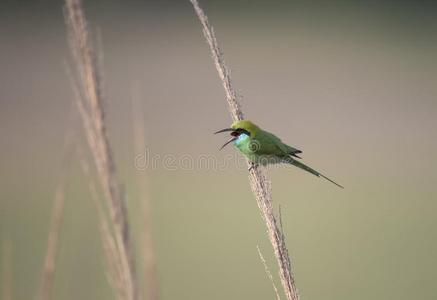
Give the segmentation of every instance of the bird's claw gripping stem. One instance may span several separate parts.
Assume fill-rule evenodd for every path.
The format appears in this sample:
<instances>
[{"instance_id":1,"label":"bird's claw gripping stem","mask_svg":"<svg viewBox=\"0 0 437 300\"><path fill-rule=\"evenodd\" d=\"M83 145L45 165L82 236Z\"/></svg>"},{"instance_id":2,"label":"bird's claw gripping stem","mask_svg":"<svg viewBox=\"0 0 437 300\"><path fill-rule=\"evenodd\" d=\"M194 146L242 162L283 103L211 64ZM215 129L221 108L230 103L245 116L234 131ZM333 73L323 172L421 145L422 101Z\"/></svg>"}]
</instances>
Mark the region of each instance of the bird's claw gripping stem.
<instances>
[{"instance_id":1,"label":"bird's claw gripping stem","mask_svg":"<svg viewBox=\"0 0 437 300\"><path fill-rule=\"evenodd\" d=\"M250 167L248 169L249 173L253 168L254 170L255 165L256 166L258 165L252 162L250 162Z\"/></svg>"}]
</instances>

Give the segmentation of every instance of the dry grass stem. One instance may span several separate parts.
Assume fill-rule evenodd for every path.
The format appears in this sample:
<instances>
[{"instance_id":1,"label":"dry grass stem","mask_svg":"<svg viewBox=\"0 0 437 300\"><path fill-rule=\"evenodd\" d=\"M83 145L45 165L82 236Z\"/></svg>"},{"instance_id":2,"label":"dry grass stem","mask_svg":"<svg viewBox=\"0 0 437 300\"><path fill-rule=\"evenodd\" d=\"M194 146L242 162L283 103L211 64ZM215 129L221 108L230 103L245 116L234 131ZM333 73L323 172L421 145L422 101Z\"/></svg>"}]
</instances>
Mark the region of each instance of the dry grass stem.
<instances>
[{"instance_id":1,"label":"dry grass stem","mask_svg":"<svg viewBox=\"0 0 437 300\"><path fill-rule=\"evenodd\" d=\"M203 32L211 51L213 60L226 93L226 97L233 120L236 121L244 119L242 110L239 103L237 99L237 94L234 89L231 81L230 72L225 63L223 54L222 53L214 34L214 31L208 20L207 16L199 5L197 0L190 0L194 7L196 13L203 27Z\"/></svg>"},{"instance_id":2,"label":"dry grass stem","mask_svg":"<svg viewBox=\"0 0 437 300\"><path fill-rule=\"evenodd\" d=\"M40 288L39 299L44 300L51 299L51 293L52 295L56 259L58 251L59 236L62 223L64 209L65 197L65 183L61 182L58 186L55 193L54 201L52 210L51 221L50 229L48 239L45 259L42 273L41 278L42 279Z\"/></svg>"},{"instance_id":3,"label":"dry grass stem","mask_svg":"<svg viewBox=\"0 0 437 300\"><path fill-rule=\"evenodd\" d=\"M120 273L117 277L122 279L123 299L138 299L137 280L134 266L134 259L131 242L126 203L125 197L117 178L117 174L109 141L105 122L103 84L101 68L99 64L100 59L93 46L80 0L65 0L65 16L69 37L70 46L75 62L77 79L74 88L76 95L76 101L83 123L87 141L93 157L108 209L117 253L117 258L113 257L114 261L107 264L117 263L117 269Z\"/></svg>"},{"instance_id":4,"label":"dry grass stem","mask_svg":"<svg viewBox=\"0 0 437 300\"><path fill-rule=\"evenodd\" d=\"M143 227L142 234L142 243L143 247L142 251L145 279L146 277L146 294L148 300L159 300L159 285L157 273L154 242L153 239L152 212L151 199L148 184L149 180L145 170L136 170L137 174L136 179L139 190L141 202ZM140 92L138 86L132 88L132 115L134 138L134 151L135 155L145 152L146 147L145 136L145 125L140 98Z\"/></svg>"},{"instance_id":5,"label":"dry grass stem","mask_svg":"<svg viewBox=\"0 0 437 300\"><path fill-rule=\"evenodd\" d=\"M55 193L51 216L47 246L45 259L41 276L41 284L38 296L40 300L47 300L52 298L52 294L56 262L59 246L59 238L64 214L65 196L65 192L67 183L67 179L70 167L72 151L72 132L68 131L65 136L64 143L64 155L61 167L61 173L59 177L57 187Z\"/></svg>"},{"instance_id":6,"label":"dry grass stem","mask_svg":"<svg viewBox=\"0 0 437 300\"><path fill-rule=\"evenodd\" d=\"M261 169L258 167L251 168L249 177L252 190L255 196L257 203L267 227L267 232L275 254L279 268L279 273L284 292L288 300L298 300L299 297L292 273L291 265L284 239L284 236L277 223L276 217L274 216L270 189L270 185ZM243 114L237 99L235 90L232 85L228 69L225 64L224 59L214 34L212 27L209 23L206 15L200 6L197 0L190 0L199 19L203 27L203 32L211 51L213 60L224 87L232 118L234 121L243 119Z\"/></svg>"},{"instance_id":7,"label":"dry grass stem","mask_svg":"<svg viewBox=\"0 0 437 300\"><path fill-rule=\"evenodd\" d=\"M266 273L268 277L272 284L277 300L280 300L280 298L278 290L275 283L274 284L274 280L266 261L262 254L261 250L260 249L258 245L257 247L258 253L260 257L262 263L263 263L265 270Z\"/></svg>"},{"instance_id":8,"label":"dry grass stem","mask_svg":"<svg viewBox=\"0 0 437 300\"><path fill-rule=\"evenodd\" d=\"M100 235L102 239L103 249L108 264L108 268L106 275L110 284L117 294L118 299L123 299L123 278L121 278L122 270L120 270L121 263L115 240L108 222L106 214L99 198L96 186L90 172L90 167L81 148L78 145L77 150L77 154L82 171L85 176L92 199L97 211L98 217Z\"/></svg>"}]
</instances>

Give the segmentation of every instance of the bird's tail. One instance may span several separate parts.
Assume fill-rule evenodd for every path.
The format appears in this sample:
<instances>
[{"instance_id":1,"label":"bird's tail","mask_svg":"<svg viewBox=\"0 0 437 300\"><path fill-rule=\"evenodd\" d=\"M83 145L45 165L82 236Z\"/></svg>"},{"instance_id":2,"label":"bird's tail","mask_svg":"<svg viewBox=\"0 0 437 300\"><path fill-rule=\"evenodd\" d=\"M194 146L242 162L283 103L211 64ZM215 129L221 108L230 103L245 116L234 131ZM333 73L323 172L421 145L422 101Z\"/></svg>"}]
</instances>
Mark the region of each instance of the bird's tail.
<instances>
[{"instance_id":1,"label":"bird's tail","mask_svg":"<svg viewBox=\"0 0 437 300\"><path fill-rule=\"evenodd\" d=\"M308 172L318 177L321 177L327 180L341 188L345 188L344 187L334 181L322 174L308 166L299 161L292 158L292 157L288 157L284 159L285 162L291 164Z\"/></svg>"}]
</instances>

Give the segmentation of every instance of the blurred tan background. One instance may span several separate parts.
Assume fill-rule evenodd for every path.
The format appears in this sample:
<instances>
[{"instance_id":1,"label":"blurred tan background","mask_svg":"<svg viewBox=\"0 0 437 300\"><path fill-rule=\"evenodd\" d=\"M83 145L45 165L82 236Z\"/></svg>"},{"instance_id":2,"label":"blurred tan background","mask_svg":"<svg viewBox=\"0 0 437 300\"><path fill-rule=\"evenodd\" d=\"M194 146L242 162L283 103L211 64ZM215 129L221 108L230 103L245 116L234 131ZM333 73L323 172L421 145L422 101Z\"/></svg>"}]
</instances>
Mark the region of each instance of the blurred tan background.
<instances>
[{"instance_id":1,"label":"blurred tan background","mask_svg":"<svg viewBox=\"0 0 437 300\"><path fill-rule=\"evenodd\" d=\"M284 227L297 281L302 299L436 299L437 257L437 84L437 11L431 1L339 1L335 2L273 1L202 1L222 47L247 118L304 151L304 161L345 186L344 190L291 167L274 167L269 170L276 205L281 205ZM213 131L229 126L230 120L222 88L189 1L84 1L87 15L92 27L101 30L105 60L105 77L110 135L122 181L126 187L137 246L141 229L141 217L134 159L130 94L135 87L139 92L146 124L146 140L151 154L189 155L195 159L201 155L216 155L218 160L235 152L231 147L218 151L225 138L212 135ZM0 195L1 290L10 278L13 299L33 299L39 284L56 181L60 173L63 141L67 128L73 95L63 64L69 57L61 1L5 1L0 14ZM276 266L263 224L248 185L247 172L231 164L222 171L204 168L168 170L160 166L148 171L159 277L163 299L274 299L274 294L255 247L259 245L276 279ZM82 173L74 160L68 189L53 299L112 299L112 293L106 281L95 212ZM7 243L12 250L8 258Z\"/></svg>"}]
</instances>

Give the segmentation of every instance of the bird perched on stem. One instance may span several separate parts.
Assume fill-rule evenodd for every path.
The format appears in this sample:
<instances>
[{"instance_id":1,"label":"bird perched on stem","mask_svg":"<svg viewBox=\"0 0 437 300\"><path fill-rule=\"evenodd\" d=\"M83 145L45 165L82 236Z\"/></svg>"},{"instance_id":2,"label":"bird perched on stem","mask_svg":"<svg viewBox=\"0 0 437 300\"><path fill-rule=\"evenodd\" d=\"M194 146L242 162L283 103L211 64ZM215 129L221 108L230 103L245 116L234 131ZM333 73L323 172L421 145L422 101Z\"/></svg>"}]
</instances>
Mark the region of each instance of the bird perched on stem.
<instances>
[{"instance_id":1,"label":"bird perched on stem","mask_svg":"<svg viewBox=\"0 0 437 300\"><path fill-rule=\"evenodd\" d=\"M248 158L252 165L249 170L253 168L256 165L261 165L265 166L269 164L284 163L291 164L308 172L318 177L322 177L341 188L344 187L296 159L300 159L302 158L298 155L303 152L284 143L277 137L271 133L263 130L249 120L241 120L233 123L230 128L223 129L214 133L230 132L231 137L220 149L220 150L230 143L233 143L235 147Z\"/></svg>"}]
</instances>

